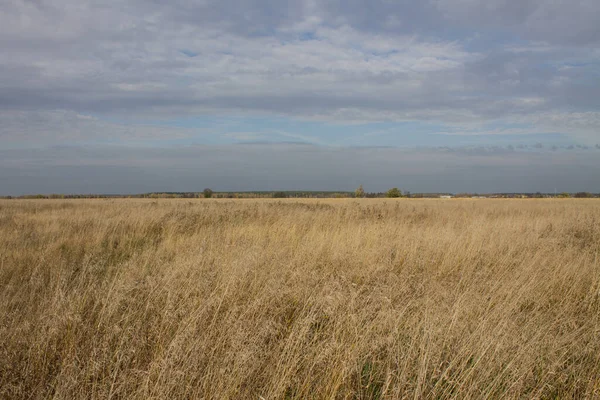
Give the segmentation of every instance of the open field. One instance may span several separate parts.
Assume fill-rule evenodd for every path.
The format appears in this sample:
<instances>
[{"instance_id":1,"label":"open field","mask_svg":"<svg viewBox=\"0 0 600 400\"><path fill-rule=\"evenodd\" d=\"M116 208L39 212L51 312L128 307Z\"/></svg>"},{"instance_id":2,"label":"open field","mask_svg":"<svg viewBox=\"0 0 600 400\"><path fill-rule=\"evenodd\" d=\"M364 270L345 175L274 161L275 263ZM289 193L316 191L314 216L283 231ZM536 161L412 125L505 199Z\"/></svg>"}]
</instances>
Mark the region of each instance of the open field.
<instances>
[{"instance_id":1,"label":"open field","mask_svg":"<svg viewBox=\"0 0 600 400\"><path fill-rule=\"evenodd\" d=\"M310 398L600 398L600 200L140 200L27 200L0 201L0 398L104 399L109 398L305 399Z\"/></svg>"}]
</instances>

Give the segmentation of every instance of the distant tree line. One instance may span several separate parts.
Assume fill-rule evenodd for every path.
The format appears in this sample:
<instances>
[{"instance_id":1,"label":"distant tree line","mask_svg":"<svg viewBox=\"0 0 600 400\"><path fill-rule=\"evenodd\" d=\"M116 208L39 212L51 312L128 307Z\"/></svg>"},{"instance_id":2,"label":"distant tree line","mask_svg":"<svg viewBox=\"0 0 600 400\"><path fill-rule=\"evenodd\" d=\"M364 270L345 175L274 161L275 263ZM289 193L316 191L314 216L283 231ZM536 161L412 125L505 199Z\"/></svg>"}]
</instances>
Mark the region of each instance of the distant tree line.
<instances>
[{"instance_id":1,"label":"distant tree line","mask_svg":"<svg viewBox=\"0 0 600 400\"><path fill-rule=\"evenodd\" d=\"M186 199L197 198L214 198L218 199L227 198L234 199L267 198L393 198L438 198L444 196L451 196L457 198L471 198L475 197L498 198L600 198L600 193L583 192L571 193L564 192L556 193L490 193L486 194L470 193L412 193L408 191L403 191L396 187L390 189L384 192L367 192L361 184L354 192L334 191L260 191L238 192L216 192L208 187L201 192L158 192L128 195L106 194L37 194L17 196L0 196L0 199L73 199L94 198L98 199L129 198L171 199L182 198Z\"/></svg>"}]
</instances>

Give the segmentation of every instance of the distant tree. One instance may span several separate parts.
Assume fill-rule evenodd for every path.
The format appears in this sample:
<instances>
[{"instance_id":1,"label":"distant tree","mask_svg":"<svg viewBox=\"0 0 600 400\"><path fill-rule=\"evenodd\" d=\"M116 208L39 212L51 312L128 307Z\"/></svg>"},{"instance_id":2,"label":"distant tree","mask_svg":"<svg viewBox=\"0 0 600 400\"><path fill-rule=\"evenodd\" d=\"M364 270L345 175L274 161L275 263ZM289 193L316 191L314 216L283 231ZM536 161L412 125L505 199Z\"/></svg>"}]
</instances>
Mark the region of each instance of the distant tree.
<instances>
[{"instance_id":1,"label":"distant tree","mask_svg":"<svg viewBox=\"0 0 600 400\"><path fill-rule=\"evenodd\" d=\"M402 192L397 188L391 188L393 189L389 189L386 193L385 196L389 198L398 198L402 196Z\"/></svg>"},{"instance_id":2,"label":"distant tree","mask_svg":"<svg viewBox=\"0 0 600 400\"><path fill-rule=\"evenodd\" d=\"M587 192L579 192L574 195L575 198L590 198L594 196L591 193Z\"/></svg>"},{"instance_id":3,"label":"distant tree","mask_svg":"<svg viewBox=\"0 0 600 400\"><path fill-rule=\"evenodd\" d=\"M203 191L204 198L210 198L212 197L214 192L209 188L205 188Z\"/></svg>"},{"instance_id":4,"label":"distant tree","mask_svg":"<svg viewBox=\"0 0 600 400\"><path fill-rule=\"evenodd\" d=\"M570 198L571 196L570 194L566 192L563 192L557 195L559 196L557 197L562 198Z\"/></svg>"},{"instance_id":5,"label":"distant tree","mask_svg":"<svg viewBox=\"0 0 600 400\"><path fill-rule=\"evenodd\" d=\"M362 185L360 185L355 191L355 197L357 198L361 198L365 197L365 192Z\"/></svg>"},{"instance_id":6,"label":"distant tree","mask_svg":"<svg viewBox=\"0 0 600 400\"><path fill-rule=\"evenodd\" d=\"M274 198L286 198L288 197L286 193L282 191L277 191L279 192L274 192L272 196Z\"/></svg>"}]
</instances>

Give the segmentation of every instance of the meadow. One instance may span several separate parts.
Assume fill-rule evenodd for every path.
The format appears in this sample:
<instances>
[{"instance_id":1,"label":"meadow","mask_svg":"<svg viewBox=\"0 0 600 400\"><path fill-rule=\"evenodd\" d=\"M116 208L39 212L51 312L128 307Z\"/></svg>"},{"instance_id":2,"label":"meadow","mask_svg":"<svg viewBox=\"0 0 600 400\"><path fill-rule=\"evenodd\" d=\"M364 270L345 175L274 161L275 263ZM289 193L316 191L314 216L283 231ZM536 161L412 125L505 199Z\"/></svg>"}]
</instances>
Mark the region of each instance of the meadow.
<instances>
[{"instance_id":1,"label":"meadow","mask_svg":"<svg viewBox=\"0 0 600 400\"><path fill-rule=\"evenodd\" d=\"M0 200L0 399L190 399L337 399L600 398L600 201L592 199L463 200L417 199L245 200L209 199L115 199L107 200Z\"/></svg>"}]
</instances>

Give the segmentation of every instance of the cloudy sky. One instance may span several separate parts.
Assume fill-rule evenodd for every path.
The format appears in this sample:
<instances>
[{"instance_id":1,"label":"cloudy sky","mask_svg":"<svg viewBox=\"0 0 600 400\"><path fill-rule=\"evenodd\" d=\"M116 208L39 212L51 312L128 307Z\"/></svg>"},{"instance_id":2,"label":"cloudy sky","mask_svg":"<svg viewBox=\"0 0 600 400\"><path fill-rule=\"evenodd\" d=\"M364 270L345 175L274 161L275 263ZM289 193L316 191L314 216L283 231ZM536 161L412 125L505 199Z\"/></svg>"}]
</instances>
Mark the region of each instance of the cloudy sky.
<instances>
[{"instance_id":1,"label":"cloudy sky","mask_svg":"<svg viewBox=\"0 0 600 400\"><path fill-rule=\"evenodd\" d=\"M148 191L197 191L209 186L216 190L351 190L361 182L367 190L378 191L394 186L413 191L600 191L600 1L596 0L292 0L180 0L165 1L13 0L0 3L0 195L59 192L132 193Z\"/></svg>"}]
</instances>

